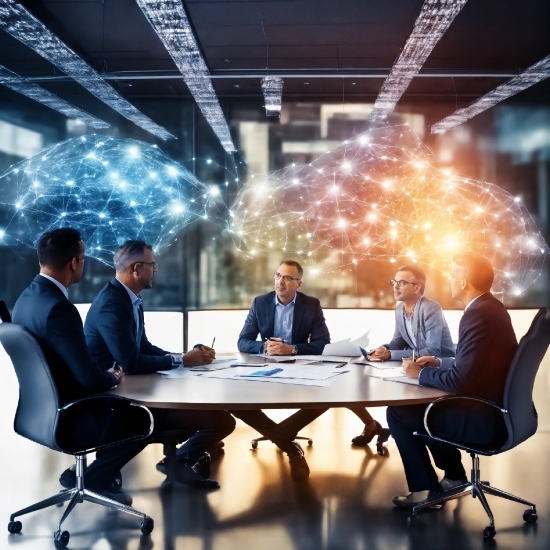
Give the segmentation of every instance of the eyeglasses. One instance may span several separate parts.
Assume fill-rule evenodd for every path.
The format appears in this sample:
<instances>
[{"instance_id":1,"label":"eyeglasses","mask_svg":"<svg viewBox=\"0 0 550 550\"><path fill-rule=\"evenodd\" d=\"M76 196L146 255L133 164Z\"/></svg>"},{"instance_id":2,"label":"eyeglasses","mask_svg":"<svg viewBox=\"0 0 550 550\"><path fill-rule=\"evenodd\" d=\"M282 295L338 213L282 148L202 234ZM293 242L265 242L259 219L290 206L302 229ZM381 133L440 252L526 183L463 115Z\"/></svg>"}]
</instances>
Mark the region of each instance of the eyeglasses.
<instances>
[{"instance_id":1,"label":"eyeglasses","mask_svg":"<svg viewBox=\"0 0 550 550\"><path fill-rule=\"evenodd\" d=\"M301 279L297 277L293 277L288 275L282 275L278 272L273 274L273 278L276 280L278 280L282 278L286 283L289 283L294 280L301 280Z\"/></svg>"},{"instance_id":2,"label":"eyeglasses","mask_svg":"<svg viewBox=\"0 0 550 550\"><path fill-rule=\"evenodd\" d=\"M154 270L158 269L158 265L157 262L151 262L139 261L141 262L136 262L136 264L139 264L151 266Z\"/></svg>"},{"instance_id":3,"label":"eyeglasses","mask_svg":"<svg viewBox=\"0 0 550 550\"><path fill-rule=\"evenodd\" d=\"M403 280L401 280L397 281L393 279L389 281L389 282L392 287L396 286L399 288L408 285L413 285L418 284L420 283L410 282Z\"/></svg>"}]
</instances>

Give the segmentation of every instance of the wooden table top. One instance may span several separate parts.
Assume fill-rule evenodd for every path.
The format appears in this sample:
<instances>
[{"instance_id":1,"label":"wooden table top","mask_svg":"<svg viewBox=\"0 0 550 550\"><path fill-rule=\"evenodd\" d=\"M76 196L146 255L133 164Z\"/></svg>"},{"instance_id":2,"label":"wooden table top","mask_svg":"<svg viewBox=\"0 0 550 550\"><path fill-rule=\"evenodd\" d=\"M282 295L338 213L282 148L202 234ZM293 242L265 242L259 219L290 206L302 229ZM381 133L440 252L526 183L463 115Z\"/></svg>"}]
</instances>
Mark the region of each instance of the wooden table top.
<instances>
[{"instance_id":1,"label":"wooden table top","mask_svg":"<svg viewBox=\"0 0 550 550\"><path fill-rule=\"evenodd\" d=\"M158 374L126 376L123 383L109 393L124 396L151 408L220 409L273 409L403 405L428 403L449 393L438 389L382 380L368 375L373 367L351 364L345 367L349 372L330 379L330 385L324 387L241 380L232 380L189 376L182 378L165 378Z\"/></svg>"}]
</instances>

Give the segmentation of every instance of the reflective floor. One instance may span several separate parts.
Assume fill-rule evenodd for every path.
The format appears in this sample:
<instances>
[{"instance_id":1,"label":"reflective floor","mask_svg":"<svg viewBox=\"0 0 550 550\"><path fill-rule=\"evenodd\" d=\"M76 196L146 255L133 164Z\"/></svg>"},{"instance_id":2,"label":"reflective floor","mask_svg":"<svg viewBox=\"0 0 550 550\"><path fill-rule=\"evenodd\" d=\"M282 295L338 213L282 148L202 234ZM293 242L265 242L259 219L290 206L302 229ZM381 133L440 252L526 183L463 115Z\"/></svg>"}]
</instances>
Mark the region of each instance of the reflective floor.
<instances>
[{"instance_id":1,"label":"reflective floor","mask_svg":"<svg viewBox=\"0 0 550 550\"><path fill-rule=\"evenodd\" d=\"M194 491L181 487L165 496L158 490L163 477L153 466L161 457L161 445L150 446L123 470L124 485L134 498L134 506L155 518L155 528L151 536L140 536L137 519L87 503L78 505L64 526L72 534L68 548L102 550L166 549L191 550L249 550L393 549L514 549L547 550L550 546L550 418L549 414L550 358L548 354L536 381L535 398L540 420L538 433L521 446L503 455L481 459L482 477L493 485L536 502L539 514L538 524L525 524L522 519L523 506L488 496L496 519L497 535L493 541L484 541L481 533L488 522L479 502L469 497L449 503L441 511L423 513L412 529L406 526L407 512L395 509L390 501L393 496L407 491L397 449L391 440L386 457L377 456L372 448L351 448L350 439L361 431L361 423L351 412L341 409L331 410L308 427L306 433L315 443L305 451L312 473L308 482L298 484L291 480L287 461L271 443L260 443L258 451L251 451L249 441L256 434L241 423L226 441L226 454L215 461L212 476L220 482L222 489L210 492ZM2 445L0 512L7 526L10 513L60 490L57 479L60 472L72 463L72 457L58 454L15 435L12 430L12 419L17 396L16 382L4 358L0 357L2 373L0 388L0 434ZM37 550L54 548L52 535L63 509L53 508L22 517L23 531L18 535L0 534L0 548L12 547ZM384 422L384 409L372 409L376 418ZM276 411L271 416L280 417L283 413ZM466 454L464 461L469 469L469 458Z\"/></svg>"}]
</instances>

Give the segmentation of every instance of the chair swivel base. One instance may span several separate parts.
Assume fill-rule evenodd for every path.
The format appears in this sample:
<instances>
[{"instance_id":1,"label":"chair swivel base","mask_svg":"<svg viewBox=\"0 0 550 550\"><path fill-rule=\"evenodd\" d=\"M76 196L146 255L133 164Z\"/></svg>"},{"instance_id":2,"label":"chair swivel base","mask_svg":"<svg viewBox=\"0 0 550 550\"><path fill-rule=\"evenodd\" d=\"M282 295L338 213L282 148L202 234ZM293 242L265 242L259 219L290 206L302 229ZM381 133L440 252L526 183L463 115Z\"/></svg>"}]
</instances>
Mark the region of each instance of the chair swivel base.
<instances>
[{"instance_id":1,"label":"chair swivel base","mask_svg":"<svg viewBox=\"0 0 550 550\"><path fill-rule=\"evenodd\" d=\"M526 500L491 486L488 481L480 481L479 459L476 455L472 456L473 464L471 472L471 481L443 492L437 493L432 495L427 499L414 507L412 515L407 519L407 525L411 526L415 515L422 510L428 508L443 504L448 501L456 499L470 494L475 498L477 497L481 503L489 519L489 525L484 528L483 535L485 539L492 539L496 535L496 531L494 521L494 517L486 498L486 494L507 499L508 500L529 506L530 508L524 511L523 516L523 520L529 523L533 523L537 521L538 517L535 504Z\"/></svg>"},{"instance_id":2,"label":"chair swivel base","mask_svg":"<svg viewBox=\"0 0 550 550\"><path fill-rule=\"evenodd\" d=\"M77 476L76 483L76 487L70 489L66 489L52 496L32 505L11 514L7 529L11 533L19 533L22 528L22 522L14 519L23 515L67 502L69 502L58 524L56 532L54 534L54 540L56 547L66 547L69 541L70 535L68 531L62 531L61 527L63 523L77 504L86 501L94 503L130 514L141 518L140 529L143 534L150 534L154 528L154 522L152 518L130 506L125 505L99 494L85 488L83 482L84 481L83 474L85 468L86 460L85 456L76 456L77 463L76 468Z\"/></svg>"},{"instance_id":3,"label":"chair swivel base","mask_svg":"<svg viewBox=\"0 0 550 550\"><path fill-rule=\"evenodd\" d=\"M269 441L269 438L265 437L260 437L251 440L251 444L252 450L256 450L258 447L258 442L263 441ZM296 440L307 440L308 447L313 445L313 441L311 438L302 436L297 436L293 439Z\"/></svg>"}]
</instances>

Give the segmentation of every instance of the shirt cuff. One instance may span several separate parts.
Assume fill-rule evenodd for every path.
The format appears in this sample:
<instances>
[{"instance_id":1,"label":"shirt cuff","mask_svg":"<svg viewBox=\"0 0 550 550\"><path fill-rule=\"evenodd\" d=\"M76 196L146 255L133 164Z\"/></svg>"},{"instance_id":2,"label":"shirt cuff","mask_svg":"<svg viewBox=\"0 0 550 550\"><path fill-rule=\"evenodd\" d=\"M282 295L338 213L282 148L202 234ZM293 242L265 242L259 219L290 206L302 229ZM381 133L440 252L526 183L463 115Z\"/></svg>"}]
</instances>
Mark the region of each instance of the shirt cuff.
<instances>
[{"instance_id":1,"label":"shirt cuff","mask_svg":"<svg viewBox=\"0 0 550 550\"><path fill-rule=\"evenodd\" d=\"M171 355L172 365L172 369L174 369L184 365L183 360L181 356Z\"/></svg>"}]
</instances>

